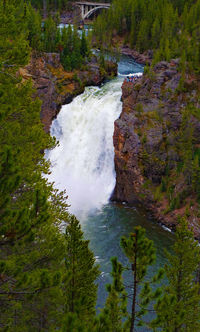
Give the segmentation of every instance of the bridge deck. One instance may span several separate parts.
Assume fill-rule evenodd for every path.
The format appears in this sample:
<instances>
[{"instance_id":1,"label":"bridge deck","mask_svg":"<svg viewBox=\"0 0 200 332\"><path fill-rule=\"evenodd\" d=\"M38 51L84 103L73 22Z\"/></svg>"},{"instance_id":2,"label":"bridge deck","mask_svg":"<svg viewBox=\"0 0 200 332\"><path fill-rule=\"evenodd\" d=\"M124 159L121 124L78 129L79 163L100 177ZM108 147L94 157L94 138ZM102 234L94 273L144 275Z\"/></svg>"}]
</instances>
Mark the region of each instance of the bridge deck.
<instances>
[{"instance_id":1,"label":"bridge deck","mask_svg":"<svg viewBox=\"0 0 200 332\"><path fill-rule=\"evenodd\" d=\"M106 3L94 2L80 1L81 2L76 2L76 4L81 5L86 5L91 6L89 5L98 6L105 6L109 7L112 5L110 3Z\"/></svg>"}]
</instances>

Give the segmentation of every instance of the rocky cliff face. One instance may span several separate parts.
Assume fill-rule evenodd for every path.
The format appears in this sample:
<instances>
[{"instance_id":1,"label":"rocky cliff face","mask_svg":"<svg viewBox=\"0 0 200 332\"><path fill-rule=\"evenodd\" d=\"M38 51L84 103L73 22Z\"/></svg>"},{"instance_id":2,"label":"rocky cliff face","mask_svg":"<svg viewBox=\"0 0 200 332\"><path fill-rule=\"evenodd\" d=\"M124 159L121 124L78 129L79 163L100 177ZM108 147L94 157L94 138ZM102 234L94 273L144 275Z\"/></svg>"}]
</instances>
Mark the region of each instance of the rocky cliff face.
<instances>
[{"instance_id":1,"label":"rocky cliff face","mask_svg":"<svg viewBox=\"0 0 200 332\"><path fill-rule=\"evenodd\" d=\"M187 217L195 232L196 237L200 239L200 216L199 212L200 192L200 109L199 101L200 91L200 83L197 78L187 74L181 76L179 72L179 60L174 60L169 63L163 61L157 64L154 69L138 79L136 83L124 82L122 88L123 111L120 117L115 123L114 139L115 155L115 164L117 179L112 199L132 204L139 201L152 212L156 219L169 227L174 228L177 222L178 215Z\"/></svg>"},{"instance_id":2,"label":"rocky cliff face","mask_svg":"<svg viewBox=\"0 0 200 332\"><path fill-rule=\"evenodd\" d=\"M46 132L49 132L52 120L55 118L62 105L71 102L73 98L84 91L85 86L92 85L100 85L106 77L117 75L117 65L110 62L106 62L105 70L101 70L96 58L97 57L93 57L90 63L86 64L85 68L86 69L72 72L65 72L60 62L60 56L56 53L45 53L40 57L32 56L31 60L28 66L20 70L20 73L24 79L28 79L32 78L34 86L36 89L36 95L42 100L41 118Z\"/></svg>"}]
</instances>

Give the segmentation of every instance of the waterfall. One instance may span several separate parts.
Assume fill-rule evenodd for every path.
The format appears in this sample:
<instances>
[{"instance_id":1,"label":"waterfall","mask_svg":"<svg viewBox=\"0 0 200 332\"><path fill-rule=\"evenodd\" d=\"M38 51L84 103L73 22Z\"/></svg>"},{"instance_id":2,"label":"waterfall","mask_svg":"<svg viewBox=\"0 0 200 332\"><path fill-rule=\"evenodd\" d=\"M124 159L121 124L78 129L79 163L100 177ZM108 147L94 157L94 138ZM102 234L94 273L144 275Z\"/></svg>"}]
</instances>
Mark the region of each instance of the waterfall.
<instances>
[{"instance_id":1,"label":"waterfall","mask_svg":"<svg viewBox=\"0 0 200 332\"><path fill-rule=\"evenodd\" d=\"M57 118L53 123L51 129L51 135L56 137L59 141L59 146L48 152L48 157L52 163L51 170L50 181L54 181L57 188L62 190L66 189L69 198L68 202L71 206L70 211L80 218L82 214L98 208L107 203L114 188L115 184L114 157L113 139L114 123L121 113L122 105L120 100L121 96L121 87L123 80L122 78L117 78L101 87L87 87L84 93L74 99L70 104L63 106Z\"/></svg>"},{"instance_id":2,"label":"waterfall","mask_svg":"<svg viewBox=\"0 0 200 332\"><path fill-rule=\"evenodd\" d=\"M60 144L52 150L46 152L46 156L50 159L51 165L51 174L47 177L50 181L55 183L55 187L61 190L66 190L70 207L69 211L74 214L81 220L91 211L99 209L108 202L115 185L114 154L113 140L114 122L119 116L122 110L121 95L121 86L126 75L134 75L138 76L142 75L142 66L135 63L133 59L123 55L118 65L119 72L118 77L100 87L87 87L83 93L77 97L69 104L63 106L56 120L53 121L51 128L51 135L56 137Z\"/></svg>"}]
</instances>

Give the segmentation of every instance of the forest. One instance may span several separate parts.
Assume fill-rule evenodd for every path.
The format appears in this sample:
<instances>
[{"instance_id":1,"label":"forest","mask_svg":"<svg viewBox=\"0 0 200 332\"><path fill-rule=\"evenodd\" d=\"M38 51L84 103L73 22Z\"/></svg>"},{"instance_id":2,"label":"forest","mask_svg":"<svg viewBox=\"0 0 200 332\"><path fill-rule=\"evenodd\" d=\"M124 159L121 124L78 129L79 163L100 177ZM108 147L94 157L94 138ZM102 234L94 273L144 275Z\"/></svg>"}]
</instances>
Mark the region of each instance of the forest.
<instances>
[{"instance_id":1,"label":"forest","mask_svg":"<svg viewBox=\"0 0 200 332\"><path fill-rule=\"evenodd\" d=\"M61 57L61 62L66 70L71 70L76 68L80 68L90 54L88 44L84 31L81 37L80 37L76 28L76 26L73 30L70 26L61 30L58 26L59 22L59 13L55 14L53 18L50 16L45 19L42 25L42 18L39 11L38 13L29 3L25 4L23 18L26 22L27 36L28 41L31 48L38 53L43 52L51 53L56 52L60 53Z\"/></svg>"},{"instance_id":2,"label":"forest","mask_svg":"<svg viewBox=\"0 0 200 332\"><path fill-rule=\"evenodd\" d=\"M70 9L72 5L77 1L75 0L38 0L31 0L32 6L40 10L44 10L44 9L48 11L50 10L57 11L55 10L62 11L68 9ZM111 2L110 0L105 0L104 3ZM96 0L98 1L92 1L95 2L103 2L100 0Z\"/></svg>"},{"instance_id":3,"label":"forest","mask_svg":"<svg viewBox=\"0 0 200 332\"><path fill-rule=\"evenodd\" d=\"M45 1L3 0L0 4L0 96L1 103L0 122L0 280L0 331L26 332L45 331L80 332L134 332L141 327L144 331L187 332L200 331L200 248L187 224L187 216L179 219L172 252L166 252L167 264L155 272L151 280L146 277L150 266L155 266L156 252L153 242L146 235L144 228L137 226L129 236L121 238L120 246L129 263L126 267L115 257L111 258L112 272L112 283L107 285L107 299L100 313L96 311L97 292L100 269L85 237L78 220L68 212L67 193L56 190L46 177L50 170L50 166L44 155L44 150L53 148L57 144L54 138L44 132L40 117L41 101L35 97L35 90L31 80L24 80L20 75L19 69L28 64L32 54L60 52L61 63L66 71L80 69L90 60L91 46L84 32L79 36L77 29L70 26L61 31L58 27L59 15L49 16L43 22L40 10L44 9L44 5L55 12L67 8L68 4L67 0ZM110 47L122 37L141 53L153 47L154 52L153 63L177 57L181 58L180 70L184 76L186 69L198 75L200 66L200 1L172 0L130 0L124 1L114 0L111 10L99 16L94 24L94 40L102 50ZM200 200L199 176L200 172L200 160L196 158L196 176L193 182L194 190ZM130 275L131 285L125 285L123 276L127 271ZM164 275L168 283L162 283Z\"/></svg>"},{"instance_id":4,"label":"forest","mask_svg":"<svg viewBox=\"0 0 200 332\"><path fill-rule=\"evenodd\" d=\"M154 64L162 60L169 60L173 58L181 57L184 64L186 60L188 65L194 71L199 72L200 53L199 32L200 27L199 25L200 1L178 1L174 0L170 1L165 0L159 1L152 0L148 1L144 0L140 1L127 0L127 1L114 0L112 4L111 10L98 17L94 26L95 34L100 44L106 46L112 44L117 37L123 36L126 43L130 43L131 47L136 49L141 52L149 49L154 50Z\"/></svg>"},{"instance_id":5,"label":"forest","mask_svg":"<svg viewBox=\"0 0 200 332\"><path fill-rule=\"evenodd\" d=\"M102 49L116 49L122 46L129 47L143 54L150 54L152 58L151 65L147 64L144 71L148 78L153 83L155 80L155 72L156 64L161 61L165 61L169 62L173 59L178 59L179 63L178 69L181 76L178 87L173 92L170 88L165 90L164 83L161 89L163 98L158 108L152 111L158 114L159 120L163 126L167 126L176 138L175 149L177 158L174 168L169 161L165 160L165 167L163 167L163 161L158 154L154 151L155 156L147 152L148 146L147 137L148 123L144 129L145 123L145 114L142 103L137 105L137 111L143 121L139 130L143 147L142 163L143 173L146 178L145 186L147 190L154 191L154 199L159 203L165 199L168 201L165 214L183 207L187 204L186 199L191 196L197 204L196 214L199 215L199 188L200 158L199 149L194 132L195 130L192 122L193 115L199 122L199 89L198 89L200 61L200 26L199 22L200 8L200 1L194 1L116 1L112 1L112 6L110 10L99 15L94 23L94 32L97 45ZM170 126L171 118L167 124L164 119L165 100L167 93L171 95L172 107L175 111L177 102L181 97L185 104L181 111L182 121L180 128L177 125L174 129ZM159 179L154 181L148 176L149 170L154 164L160 170L161 175ZM170 147L169 130L166 142L163 138L163 151L170 155ZM184 178L184 188L181 189L176 186L181 177ZM195 101L190 93L194 87L197 95ZM151 84L150 84L148 93L150 94ZM193 81L193 87L189 85ZM155 115L152 114L152 122Z\"/></svg>"}]
</instances>

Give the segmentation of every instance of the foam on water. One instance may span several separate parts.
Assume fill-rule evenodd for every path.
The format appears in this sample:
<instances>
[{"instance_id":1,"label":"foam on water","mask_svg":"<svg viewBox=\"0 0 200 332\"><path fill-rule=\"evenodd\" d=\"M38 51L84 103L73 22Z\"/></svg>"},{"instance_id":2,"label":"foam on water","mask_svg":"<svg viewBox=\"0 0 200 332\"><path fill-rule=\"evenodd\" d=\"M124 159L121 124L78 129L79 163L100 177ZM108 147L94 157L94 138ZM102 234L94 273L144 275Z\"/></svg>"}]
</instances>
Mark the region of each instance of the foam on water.
<instances>
[{"instance_id":1,"label":"foam on water","mask_svg":"<svg viewBox=\"0 0 200 332\"><path fill-rule=\"evenodd\" d=\"M137 72L139 73L134 73L122 74L118 73L118 76L123 77L133 77L131 76L139 77L143 75L143 73L141 72Z\"/></svg>"},{"instance_id":2,"label":"foam on water","mask_svg":"<svg viewBox=\"0 0 200 332\"><path fill-rule=\"evenodd\" d=\"M117 78L106 84L100 88L96 87L88 87L83 94L75 98L70 104L63 106L57 118L53 123L51 129L51 135L55 136L59 141L59 146L48 152L48 157L52 164L49 180L55 182L55 186L61 190L66 189L69 197L70 211L82 219L83 215L94 209L98 209L103 205L107 203L114 188L115 184L114 157L113 139L114 123L121 113L122 105L120 100L121 96L121 90L122 78Z\"/></svg>"}]
</instances>

